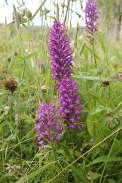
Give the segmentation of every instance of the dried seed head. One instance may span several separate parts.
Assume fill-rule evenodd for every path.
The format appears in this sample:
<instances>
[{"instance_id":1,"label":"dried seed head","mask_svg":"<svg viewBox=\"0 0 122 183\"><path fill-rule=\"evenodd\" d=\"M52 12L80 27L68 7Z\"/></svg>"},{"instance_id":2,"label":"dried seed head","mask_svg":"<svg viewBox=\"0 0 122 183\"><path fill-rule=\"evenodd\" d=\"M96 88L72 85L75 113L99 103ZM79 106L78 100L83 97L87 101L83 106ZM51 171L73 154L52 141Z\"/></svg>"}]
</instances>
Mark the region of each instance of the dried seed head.
<instances>
[{"instance_id":1,"label":"dried seed head","mask_svg":"<svg viewBox=\"0 0 122 183\"><path fill-rule=\"evenodd\" d=\"M109 81L103 81L102 84L103 87L105 87L109 86Z\"/></svg>"},{"instance_id":2,"label":"dried seed head","mask_svg":"<svg viewBox=\"0 0 122 183\"><path fill-rule=\"evenodd\" d=\"M22 22L22 20L23 16L21 12L17 12L18 19L21 24ZM12 19L14 23L15 21L15 16L13 12L13 16Z\"/></svg>"},{"instance_id":3,"label":"dried seed head","mask_svg":"<svg viewBox=\"0 0 122 183\"><path fill-rule=\"evenodd\" d=\"M12 77L7 77L3 80L3 84L6 90L8 90L13 93L14 93L14 92L17 88L17 84L16 80Z\"/></svg>"}]
</instances>

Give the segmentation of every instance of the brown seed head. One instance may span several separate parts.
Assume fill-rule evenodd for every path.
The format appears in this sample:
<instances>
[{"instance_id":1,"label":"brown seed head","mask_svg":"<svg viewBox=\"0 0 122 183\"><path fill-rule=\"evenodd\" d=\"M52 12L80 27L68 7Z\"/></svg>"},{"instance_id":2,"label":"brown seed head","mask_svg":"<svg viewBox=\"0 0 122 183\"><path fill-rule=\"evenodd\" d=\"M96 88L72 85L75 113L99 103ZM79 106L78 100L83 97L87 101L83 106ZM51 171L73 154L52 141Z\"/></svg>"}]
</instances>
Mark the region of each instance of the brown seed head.
<instances>
[{"instance_id":1,"label":"brown seed head","mask_svg":"<svg viewBox=\"0 0 122 183\"><path fill-rule=\"evenodd\" d=\"M103 87L105 87L109 86L109 81L103 81L102 84Z\"/></svg>"},{"instance_id":2,"label":"brown seed head","mask_svg":"<svg viewBox=\"0 0 122 183\"><path fill-rule=\"evenodd\" d=\"M12 93L14 93L14 92L17 88L17 84L16 80L12 77L7 77L3 80L3 84L6 90L8 90Z\"/></svg>"},{"instance_id":3,"label":"brown seed head","mask_svg":"<svg viewBox=\"0 0 122 183\"><path fill-rule=\"evenodd\" d=\"M17 12L18 19L21 24L22 20L23 16L21 12ZM13 12L13 16L12 19L14 23L15 21L15 16Z\"/></svg>"}]
</instances>

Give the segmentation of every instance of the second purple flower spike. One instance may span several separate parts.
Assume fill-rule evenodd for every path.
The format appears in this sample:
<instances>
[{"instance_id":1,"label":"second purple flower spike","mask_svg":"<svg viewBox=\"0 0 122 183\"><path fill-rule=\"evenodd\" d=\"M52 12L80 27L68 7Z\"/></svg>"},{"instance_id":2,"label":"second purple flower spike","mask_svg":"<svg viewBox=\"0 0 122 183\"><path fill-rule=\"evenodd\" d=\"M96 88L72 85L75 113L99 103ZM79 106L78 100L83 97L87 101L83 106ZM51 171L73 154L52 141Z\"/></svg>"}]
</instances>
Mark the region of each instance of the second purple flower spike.
<instances>
[{"instance_id":1,"label":"second purple flower spike","mask_svg":"<svg viewBox=\"0 0 122 183\"><path fill-rule=\"evenodd\" d=\"M60 122L60 118L54 104L41 104L38 110L38 114L37 118L38 122L36 124L36 129L38 136L38 141L41 149L44 149L44 144L50 141L60 141L62 138L62 133L63 129L61 124Z\"/></svg>"},{"instance_id":2,"label":"second purple flower spike","mask_svg":"<svg viewBox=\"0 0 122 183\"><path fill-rule=\"evenodd\" d=\"M80 115L80 114L82 110L81 100L80 95L78 91L78 87L75 81L70 79L69 77L64 77L60 83L59 92L59 104L60 102L59 112L64 119L68 127L73 128L80 130L81 130L82 127L81 124L76 124L78 121L82 119Z\"/></svg>"},{"instance_id":3,"label":"second purple flower spike","mask_svg":"<svg viewBox=\"0 0 122 183\"><path fill-rule=\"evenodd\" d=\"M88 33L95 33L97 30L98 25L99 25L97 21L99 17L100 16L98 16L100 12L99 11L98 7L98 3L93 0L87 0L85 10L85 17L86 31Z\"/></svg>"}]
</instances>

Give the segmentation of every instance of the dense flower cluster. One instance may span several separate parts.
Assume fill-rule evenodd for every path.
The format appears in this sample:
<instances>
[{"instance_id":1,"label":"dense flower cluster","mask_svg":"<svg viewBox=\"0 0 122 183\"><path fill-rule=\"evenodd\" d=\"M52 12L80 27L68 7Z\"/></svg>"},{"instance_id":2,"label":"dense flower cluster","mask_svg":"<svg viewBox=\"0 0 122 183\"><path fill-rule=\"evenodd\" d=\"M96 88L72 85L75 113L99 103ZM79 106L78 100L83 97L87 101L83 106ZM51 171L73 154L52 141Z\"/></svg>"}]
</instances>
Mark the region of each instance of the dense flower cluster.
<instances>
[{"instance_id":1,"label":"dense flower cluster","mask_svg":"<svg viewBox=\"0 0 122 183\"><path fill-rule=\"evenodd\" d=\"M73 59L71 47L70 49L70 42L68 37L66 28L65 28L64 24L60 24L57 20L55 20L50 32L50 41L49 45L51 61L51 66L53 78L56 82L57 87L58 85L59 99L59 109L57 110L55 109L55 105L53 104L41 104L39 109L38 110L38 115L37 117L38 121L36 125L36 129L38 134L38 140L41 147L41 148L45 148L44 147L45 142L50 141L61 140L62 138L62 133L63 129L61 124L60 123L60 117L64 118L64 122L69 128L81 130L82 126L77 122L82 119L81 118L80 114L82 110L82 107L80 99L80 95L78 91L78 87L75 81L71 80L70 76L74 72L71 68ZM40 63L38 63L38 67L40 67Z\"/></svg>"},{"instance_id":2,"label":"dense flower cluster","mask_svg":"<svg viewBox=\"0 0 122 183\"><path fill-rule=\"evenodd\" d=\"M75 81L70 79L69 77L65 77L61 80L59 88L59 104L60 102L59 112L64 119L66 124L71 128L75 128L81 130L81 126L80 124L76 124L74 123L78 121L82 119L81 118L80 114L82 110L82 107L80 99L80 95L78 91L78 87Z\"/></svg>"},{"instance_id":3,"label":"dense flower cluster","mask_svg":"<svg viewBox=\"0 0 122 183\"><path fill-rule=\"evenodd\" d=\"M93 0L87 0L85 10L85 17L86 31L88 33L95 33L97 30L98 25L99 25L97 21L99 13L100 13L98 9L98 3Z\"/></svg>"},{"instance_id":4,"label":"dense flower cluster","mask_svg":"<svg viewBox=\"0 0 122 183\"><path fill-rule=\"evenodd\" d=\"M54 81L55 79L57 83L64 77L67 76L69 77L73 72L71 68L72 64L73 57L72 55L72 51L70 47L70 42L67 34L67 30L64 25L65 24L61 24L56 20L55 20L50 32L50 41L49 45L51 61L51 67Z\"/></svg>"},{"instance_id":5,"label":"dense flower cluster","mask_svg":"<svg viewBox=\"0 0 122 183\"><path fill-rule=\"evenodd\" d=\"M38 110L38 114L37 119L38 121L36 125L36 130L38 134L38 138L39 144L42 149L44 148L44 143L48 141L57 141L55 140L59 141L63 138L62 137L61 135L63 130L62 126L59 121L60 119L58 115L58 113L56 109L55 110L55 105L53 104L41 104Z\"/></svg>"}]
</instances>

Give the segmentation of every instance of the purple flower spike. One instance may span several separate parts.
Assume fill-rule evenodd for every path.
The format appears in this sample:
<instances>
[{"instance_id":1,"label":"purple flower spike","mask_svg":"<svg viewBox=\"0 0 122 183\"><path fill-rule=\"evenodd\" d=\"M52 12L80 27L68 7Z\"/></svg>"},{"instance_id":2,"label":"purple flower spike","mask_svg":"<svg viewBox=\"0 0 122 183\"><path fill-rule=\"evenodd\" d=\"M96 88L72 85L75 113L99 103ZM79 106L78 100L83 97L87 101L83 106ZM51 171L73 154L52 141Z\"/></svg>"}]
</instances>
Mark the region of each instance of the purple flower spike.
<instances>
[{"instance_id":1,"label":"purple flower spike","mask_svg":"<svg viewBox=\"0 0 122 183\"><path fill-rule=\"evenodd\" d=\"M38 141L41 149L44 149L44 143L50 141L60 141L62 138L62 133L63 129L62 126L59 121L60 119L58 115L58 113L56 109L55 110L55 105L53 104L41 104L39 109L38 110L38 114L37 119L38 121L36 125L36 130L38 134Z\"/></svg>"},{"instance_id":2,"label":"purple flower spike","mask_svg":"<svg viewBox=\"0 0 122 183\"><path fill-rule=\"evenodd\" d=\"M74 123L76 122L80 120L81 120L81 118L80 114L82 110L82 107L80 99L80 94L78 92L78 87L75 81L70 79L69 77L66 77L61 80L59 88L59 104L60 102L59 112L64 119L66 124L69 126L67 127L74 128L80 130L81 130L81 125Z\"/></svg>"},{"instance_id":3,"label":"purple flower spike","mask_svg":"<svg viewBox=\"0 0 122 183\"><path fill-rule=\"evenodd\" d=\"M65 24L61 24L56 20L55 20L50 32L50 41L49 45L51 61L51 67L54 81L55 79L57 84L62 78L67 76L70 77L70 76L73 72L71 68L72 64L73 57L72 55L72 51L70 47L70 42L67 34L67 30L64 25Z\"/></svg>"},{"instance_id":4,"label":"purple flower spike","mask_svg":"<svg viewBox=\"0 0 122 183\"><path fill-rule=\"evenodd\" d=\"M95 33L97 30L97 28L99 24L98 25L97 21L99 17L100 16L98 16L100 12L99 13L98 7L98 3L93 0L87 0L85 10L85 17L86 31L88 33Z\"/></svg>"}]
</instances>

